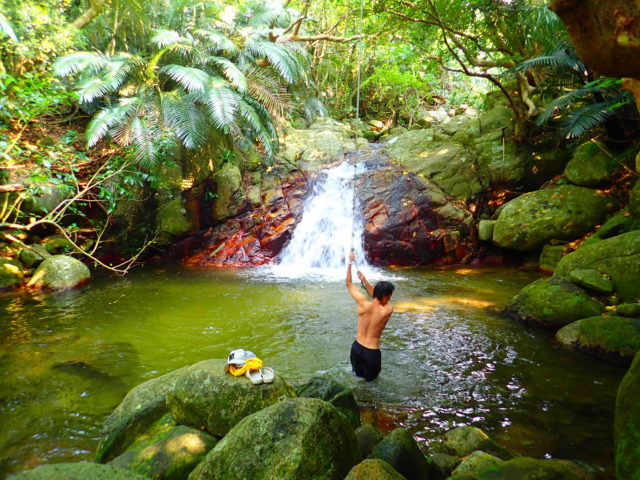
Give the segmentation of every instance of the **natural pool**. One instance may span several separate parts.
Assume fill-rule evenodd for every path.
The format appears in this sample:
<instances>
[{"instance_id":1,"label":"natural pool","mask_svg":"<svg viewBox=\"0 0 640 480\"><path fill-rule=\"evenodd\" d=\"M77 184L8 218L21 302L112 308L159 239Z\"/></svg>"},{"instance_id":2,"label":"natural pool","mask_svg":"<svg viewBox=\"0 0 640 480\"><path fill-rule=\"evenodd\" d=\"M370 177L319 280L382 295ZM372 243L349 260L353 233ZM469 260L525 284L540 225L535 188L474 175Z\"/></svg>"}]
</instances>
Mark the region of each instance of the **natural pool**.
<instances>
[{"instance_id":1,"label":"natural pool","mask_svg":"<svg viewBox=\"0 0 640 480\"><path fill-rule=\"evenodd\" d=\"M355 307L342 282L310 279L279 280L261 270L246 271L177 269L146 269L120 279L95 279L84 289L53 295L2 294L0 300L0 476L43 463L92 459L102 421L131 387L145 380L207 358L224 358L234 348L248 348L287 378L298 379L326 370L353 387L366 416L382 427L405 426L425 443L437 433L467 423L484 428L503 444L525 455L581 459L612 471L613 452L612 423L616 389L625 369L558 346L548 332L529 329L497 313L521 287L540 275L507 267L409 270L386 272L396 277L396 311L383 336L383 370L379 379L371 383L360 382L351 375L348 358L355 331Z\"/></svg>"}]
</instances>

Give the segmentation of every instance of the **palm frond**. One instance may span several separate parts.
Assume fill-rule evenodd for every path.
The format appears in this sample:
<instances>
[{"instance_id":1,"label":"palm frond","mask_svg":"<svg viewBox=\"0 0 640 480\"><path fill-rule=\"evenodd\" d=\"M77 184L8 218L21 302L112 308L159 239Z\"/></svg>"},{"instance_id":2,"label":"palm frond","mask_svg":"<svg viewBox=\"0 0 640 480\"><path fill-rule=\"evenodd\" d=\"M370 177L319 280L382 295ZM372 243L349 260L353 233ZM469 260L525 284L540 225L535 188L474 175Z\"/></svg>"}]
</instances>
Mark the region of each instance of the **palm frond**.
<instances>
[{"instance_id":1,"label":"palm frond","mask_svg":"<svg viewBox=\"0 0 640 480\"><path fill-rule=\"evenodd\" d=\"M290 24L292 17L292 12L283 6L279 0L259 0L249 2L239 14L237 18L237 22L239 26L261 27L280 27L284 28Z\"/></svg>"},{"instance_id":2,"label":"palm frond","mask_svg":"<svg viewBox=\"0 0 640 480\"><path fill-rule=\"evenodd\" d=\"M201 111L196 104L193 97L186 95L181 95L176 92L169 92L162 95L161 100L162 104L163 122L174 135L176 135L187 148L192 149L205 143L206 139L206 123Z\"/></svg>"},{"instance_id":3,"label":"palm frond","mask_svg":"<svg viewBox=\"0 0 640 480\"><path fill-rule=\"evenodd\" d=\"M609 109L606 102L599 102L575 110L568 113L561 123L560 134L568 139L579 137L583 135L606 120L613 115L613 111Z\"/></svg>"},{"instance_id":4,"label":"palm frond","mask_svg":"<svg viewBox=\"0 0 640 480\"><path fill-rule=\"evenodd\" d=\"M260 103L250 97L246 97L239 99L238 106L238 112L240 116L245 122L249 129L262 144L269 157L272 158L276 152L278 144L276 131L271 118L269 114Z\"/></svg>"},{"instance_id":5,"label":"palm frond","mask_svg":"<svg viewBox=\"0 0 640 480\"><path fill-rule=\"evenodd\" d=\"M0 12L0 34L3 34L7 36L15 42L18 42L18 39L15 33L12 25L6 17Z\"/></svg>"},{"instance_id":6,"label":"palm frond","mask_svg":"<svg viewBox=\"0 0 640 480\"><path fill-rule=\"evenodd\" d=\"M183 37L176 31L162 29L154 30L151 40L157 47L162 48L176 44L181 43L189 43L189 40Z\"/></svg>"},{"instance_id":7,"label":"palm frond","mask_svg":"<svg viewBox=\"0 0 640 480\"><path fill-rule=\"evenodd\" d=\"M244 74L233 62L226 58L215 56L210 56L206 58L207 63L211 63L221 68L224 75L238 91L243 92L247 90L247 79Z\"/></svg>"},{"instance_id":8,"label":"palm frond","mask_svg":"<svg viewBox=\"0 0 640 480\"><path fill-rule=\"evenodd\" d=\"M521 72L539 68L549 68L554 70L555 73L562 71L585 79L588 68L578 59L577 55L572 55L568 54L564 51L556 51L526 60L515 66L512 70Z\"/></svg>"},{"instance_id":9,"label":"palm frond","mask_svg":"<svg viewBox=\"0 0 640 480\"><path fill-rule=\"evenodd\" d=\"M200 91L205 90L210 83L211 78L206 72L200 69L191 67L187 67L180 65L170 64L160 68L160 72L168 76L178 83L189 92Z\"/></svg>"},{"instance_id":10,"label":"palm frond","mask_svg":"<svg viewBox=\"0 0 640 480\"><path fill-rule=\"evenodd\" d=\"M239 49L230 38L220 31L209 29L200 29L193 32L196 36L202 39L204 48L210 52L215 53L222 53L228 56L235 56L239 53Z\"/></svg>"},{"instance_id":11,"label":"palm frond","mask_svg":"<svg viewBox=\"0 0 640 480\"><path fill-rule=\"evenodd\" d=\"M287 90L278 80L274 75L269 75L263 70L255 68L248 72L246 77L248 82L248 93L259 102L274 116L284 116L285 111L292 109L291 96Z\"/></svg>"},{"instance_id":12,"label":"palm frond","mask_svg":"<svg viewBox=\"0 0 640 480\"><path fill-rule=\"evenodd\" d=\"M197 93L194 97L198 103L205 105L208 116L215 128L227 133L236 128L235 118L238 106L239 95L233 89L229 88L228 83L222 78L214 79L206 90Z\"/></svg>"},{"instance_id":13,"label":"palm frond","mask_svg":"<svg viewBox=\"0 0 640 480\"><path fill-rule=\"evenodd\" d=\"M71 75L78 72L82 72L88 74L95 74L107 66L109 62L109 58L105 55L99 52L88 52L77 52L57 58L53 65L54 72L57 76L64 77Z\"/></svg>"},{"instance_id":14,"label":"palm frond","mask_svg":"<svg viewBox=\"0 0 640 480\"><path fill-rule=\"evenodd\" d=\"M539 126L546 122L555 114L573 104L587 95L588 95L594 92L590 89L585 89L581 88L572 91L555 99L546 106L544 112L537 118L536 123Z\"/></svg>"},{"instance_id":15,"label":"palm frond","mask_svg":"<svg viewBox=\"0 0 640 480\"><path fill-rule=\"evenodd\" d=\"M101 140L109 135L111 129L118 125L123 123L125 119L132 116L137 110L139 103L136 98L132 99L125 99L116 104L105 107L96 114L89 123L86 132L86 136L88 147L93 147ZM123 145L128 144L117 142Z\"/></svg>"},{"instance_id":16,"label":"palm frond","mask_svg":"<svg viewBox=\"0 0 640 480\"><path fill-rule=\"evenodd\" d=\"M304 70L303 66L295 54L285 47L275 43L260 39L252 39L246 44L246 49L255 59L266 58L271 65L286 82L293 83L300 77L304 76Z\"/></svg>"}]
</instances>

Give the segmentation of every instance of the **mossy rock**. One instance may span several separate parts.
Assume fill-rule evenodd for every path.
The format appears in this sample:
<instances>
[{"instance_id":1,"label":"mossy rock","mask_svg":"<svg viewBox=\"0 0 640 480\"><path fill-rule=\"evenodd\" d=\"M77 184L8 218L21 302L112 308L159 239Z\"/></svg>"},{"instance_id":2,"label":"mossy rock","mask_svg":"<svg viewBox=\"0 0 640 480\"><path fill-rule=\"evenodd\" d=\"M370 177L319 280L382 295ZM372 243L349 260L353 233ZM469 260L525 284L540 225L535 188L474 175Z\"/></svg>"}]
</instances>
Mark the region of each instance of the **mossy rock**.
<instances>
[{"instance_id":1,"label":"mossy rock","mask_svg":"<svg viewBox=\"0 0 640 480\"><path fill-rule=\"evenodd\" d=\"M361 453L363 458L366 458L377 444L382 440L384 435L381 430L370 424L366 424L359 427L355 430L355 433Z\"/></svg>"},{"instance_id":2,"label":"mossy rock","mask_svg":"<svg viewBox=\"0 0 640 480\"><path fill-rule=\"evenodd\" d=\"M581 287L599 294L609 294L613 292L614 288L613 282L595 269L586 268L584 269L578 269L572 270L569 274L569 280L573 283Z\"/></svg>"},{"instance_id":3,"label":"mossy rock","mask_svg":"<svg viewBox=\"0 0 640 480\"><path fill-rule=\"evenodd\" d=\"M41 288L53 290L64 290L78 287L89 281L91 275L88 267L78 260L72 257L64 255L55 255L47 258L39 265L28 283L29 287Z\"/></svg>"},{"instance_id":4,"label":"mossy rock","mask_svg":"<svg viewBox=\"0 0 640 480\"><path fill-rule=\"evenodd\" d=\"M571 272L577 269L593 269L611 278L617 292L625 302L635 302L640 300L640 230L636 230L619 235L588 245L580 247L575 251L565 256L558 264L555 271L556 275L566 278L570 277Z\"/></svg>"},{"instance_id":5,"label":"mossy rock","mask_svg":"<svg viewBox=\"0 0 640 480\"><path fill-rule=\"evenodd\" d=\"M213 202L213 213L215 220L220 221L234 216L240 213L242 205L244 202L245 198L241 188L242 182L242 176L238 167L231 163L225 163L213 177L216 184L216 197Z\"/></svg>"},{"instance_id":6,"label":"mossy rock","mask_svg":"<svg viewBox=\"0 0 640 480\"><path fill-rule=\"evenodd\" d=\"M616 165L615 158L609 153L603 145L593 141L588 141L576 149L570 161L565 168L564 174L570 182L576 185L588 187L596 187L605 185L611 182Z\"/></svg>"},{"instance_id":7,"label":"mossy rock","mask_svg":"<svg viewBox=\"0 0 640 480\"><path fill-rule=\"evenodd\" d=\"M475 474L475 478L479 480L584 480L584 472L573 463L562 460L551 459L539 460L527 457L520 457L505 461Z\"/></svg>"},{"instance_id":8,"label":"mossy rock","mask_svg":"<svg viewBox=\"0 0 640 480\"><path fill-rule=\"evenodd\" d=\"M74 463L62 463L43 465L27 471L23 472L11 477L12 480L148 480L148 478L139 474L113 466L86 462L78 462Z\"/></svg>"},{"instance_id":9,"label":"mossy rock","mask_svg":"<svg viewBox=\"0 0 640 480\"><path fill-rule=\"evenodd\" d=\"M345 415L354 429L360 427L360 415L358 405L352 389L345 385L327 376L315 376L303 385L296 387L296 392L299 397L318 398L328 402L335 406L341 413Z\"/></svg>"},{"instance_id":10,"label":"mossy rock","mask_svg":"<svg viewBox=\"0 0 640 480\"><path fill-rule=\"evenodd\" d=\"M615 312L618 315L623 317L640 318L640 303L625 303L617 305Z\"/></svg>"},{"instance_id":11,"label":"mossy rock","mask_svg":"<svg viewBox=\"0 0 640 480\"><path fill-rule=\"evenodd\" d=\"M18 261L8 258L0 258L0 291L11 289L21 284L24 276L22 266Z\"/></svg>"},{"instance_id":12,"label":"mossy rock","mask_svg":"<svg viewBox=\"0 0 640 480\"><path fill-rule=\"evenodd\" d=\"M478 231L479 239L483 241L491 241L495 225L495 220L481 220L478 225Z\"/></svg>"},{"instance_id":13,"label":"mossy rock","mask_svg":"<svg viewBox=\"0 0 640 480\"><path fill-rule=\"evenodd\" d=\"M283 400L243 419L223 438L189 476L189 480L246 480L280 479L295 480L320 479L343 479L352 467L361 460L360 454L355 435L346 418L330 403L311 398L296 398Z\"/></svg>"},{"instance_id":14,"label":"mossy rock","mask_svg":"<svg viewBox=\"0 0 640 480\"><path fill-rule=\"evenodd\" d=\"M406 478L385 461L378 459L367 459L352 468L344 480L406 480Z\"/></svg>"},{"instance_id":15,"label":"mossy rock","mask_svg":"<svg viewBox=\"0 0 640 480\"><path fill-rule=\"evenodd\" d=\"M615 429L614 427L616 452L615 457L617 480L638 480L640 473L640 354L636 354L631 366L621 382L617 394L615 414Z\"/></svg>"},{"instance_id":16,"label":"mossy rock","mask_svg":"<svg viewBox=\"0 0 640 480\"><path fill-rule=\"evenodd\" d=\"M596 225L601 224L606 215L618 205L618 200L596 190L570 185L556 187L524 194L508 202L501 210L496 222L493 234L493 242L498 246L524 252L534 252L553 239L572 241L591 231Z\"/></svg>"},{"instance_id":17,"label":"mossy rock","mask_svg":"<svg viewBox=\"0 0 640 480\"><path fill-rule=\"evenodd\" d=\"M640 181L638 181L631 190L629 200L629 211L631 215L637 219L640 219Z\"/></svg>"},{"instance_id":18,"label":"mossy rock","mask_svg":"<svg viewBox=\"0 0 640 480\"><path fill-rule=\"evenodd\" d=\"M46 237L42 240L42 244L45 248L47 252L51 255L70 253L74 251L73 245L68 239L63 236L59 235L54 235Z\"/></svg>"},{"instance_id":19,"label":"mossy rock","mask_svg":"<svg viewBox=\"0 0 640 480\"><path fill-rule=\"evenodd\" d=\"M590 297L583 289L560 277L554 276L552 277L538 280L528 285L515 297L509 303L506 310L509 315L521 321L541 326L546 328L557 329L577 320L598 315L604 310L604 306L596 300Z\"/></svg>"},{"instance_id":20,"label":"mossy rock","mask_svg":"<svg viewBox=\"0 0 640 480\"><path fill-rule=\"evenodd\" d=\"M464 474L479 472L486 470L504 461L495 456L482 451L475 451L462 460L462 461L453 471L451 475L451 479L455 479L458 478Z\"/></svg>"},{"instance_id":21,"label":"mossy rock","mask_svg":"<svg viewBox=\"0 0 640 480\"><path fill-rule=\"evenodd\" d=\"M581 248L611 237L612 237L635 230L640 229L640 221L629 214L628 207L617 212L608 219L606 221L598 230L591 235L581 244Z\"/></svg>"},{"instance_id":22,"label":"mossy rock","mask_svg":"<svg viewBox=\"0 0 640 480\"><path fill-rule=\"evenodd\" d=\"M552 273L560 260L564 256L565 246L563 245L556 245L546 244L542 249L538 262L538 265L541 271Z\"/></svg>"},{"instance_id":23,"label":"mossy rock","mask_svg":"<svg viewBox=\"0 0 640 480\"><path fill-rule=\"evenodd\" d=\"M376 445L369 456L370 459L379 459L385 461L401 474L409 480L420 480L428 477L429 471L429 465L427 460L420 450L415 440L408 431L402 428L397 428L391 432L380 442Z\"/></svg>"},{"instance_id":24,"label":"mossy rock","mask_svg":"<svg viewBox=\"0 0 640 480\"><path fill-rule=\"evenodd\" d=\"M158 209L157 214L157 224L161 232L167 233L172 236L179 236L187 233L194 227L188 217L188 213L183 203L182 196L162 204Z\"/></svg>"},{"instance_id":25,"label":"mossy rock","mask_svg":"<svg viewBox=\"0 0 640 480\"><path fill-rule=\"evenodd\" d=\"M504 460L513 458L513 454L493 440L482 430L476 427L468 426L461 426L449 431L444 434L442 446L446 453L453 455L460 458L468 456L477 451L482 451Z\"/></svg>"},{"instance_id":26,"label":"mossy rock","mask_svg":"<svg viewBox=\"0 0 640 480\"><path fill-rule=\"evenodd\" d=\"M35 244L28 247L30 248L21 248L19 255L20 262L24 265L29 268L33 268L38 266L43 260L51 256L44 246Z\"/></svg>"},{"instance_id":27,"label":"mossy rock","mask_svg":"<svg viewBox=\"0 0 640 480\"><path fill-rule=\"evenodd\" d=\"M431 480L443 480L448 479L453 471L462 462L459 458L455 456L440 452L437 452L432 455L430 464Z\"/></svg>"},{"instance_id":28,"label":"mossy rock","mask_svg":"<svg viewBox=\"0 0 640 480\"><path fill-rule=\"evenodd\" d=\"M630 361L636 353L640 351L640 318L608 317L599 316L575 321L559 330L556 334L556 339L568 346L612 359Z\"/></svg>"},{"instance_id":29,"label":"mossy rock","mask_svg":"<svg viewBox=\"0 0 640 480\"><path fill-rule=\"evenodd\" d=\"M102 428L100 441L97 448L96 462L106 462L121 454L141 437L158 421L169 412L166 402L167 393L173 386L177 378L189 367L184 367L147 381L137 386L130 391L116 408L106 419Z\"/></svg>"},{"instance_id":30,"label":"mossy rock","mask_svg":"<svg viewBox=\"0 0 640 480\"><path fill-rule=\"evenodd\" d=\"M133 444L122 454L111 461L111 465L138 473L150 479L161 480L180 480L185 478L217 443L216 438L204 432L187 426L169 424L166 428L162 428L148 433ZM171 418L168 413L167 418Z\"/></svg>"},{"instance_id":31,"label":"mossy rock","mask_svg":"<svg viewBox=\"0 0 640 480\"><path fill-rule=\"evenodd\" d=\"M183 371L167 395L167 404L176 422L197 428L205 428L210 433L218 437L223 437L243 418L287 398L296 396L291 387L277 373L272 384L253 385L246 376L236 377L224 372L226 361L217 359L200 362Z\"/></svg>"}]
</instances>

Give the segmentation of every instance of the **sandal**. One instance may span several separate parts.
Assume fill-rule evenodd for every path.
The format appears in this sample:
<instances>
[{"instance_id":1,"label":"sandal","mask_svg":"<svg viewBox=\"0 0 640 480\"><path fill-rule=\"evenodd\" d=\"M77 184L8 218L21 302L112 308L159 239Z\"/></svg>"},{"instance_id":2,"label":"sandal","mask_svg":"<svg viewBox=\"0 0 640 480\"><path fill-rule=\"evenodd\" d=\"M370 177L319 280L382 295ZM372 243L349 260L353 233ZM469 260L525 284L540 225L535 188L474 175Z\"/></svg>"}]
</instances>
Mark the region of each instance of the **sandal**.
<instances>
[{"instance_id":1,"label":"sandal","mask_svg":"<svg viewBox=\"0 0 640 480\"><path fill-rule=\"evenodd\" d=\"M263 378L261 374L261 369L259 370L247 370L245 374L246 377L250 380L252 384L257 385L262 384L263 382Z\"/></svg>"},{"instance_id":2,"label":"sandal","mask_svg":"<svg viewBox=\"0 0 640 480\"><path fill-rule=\"evenodd\" d=\"M267 384L273 383L273 382L275 378L275 373L272 367L264 367L260 369L261 376L264 383Z\"/></svg>"}]
</instances>

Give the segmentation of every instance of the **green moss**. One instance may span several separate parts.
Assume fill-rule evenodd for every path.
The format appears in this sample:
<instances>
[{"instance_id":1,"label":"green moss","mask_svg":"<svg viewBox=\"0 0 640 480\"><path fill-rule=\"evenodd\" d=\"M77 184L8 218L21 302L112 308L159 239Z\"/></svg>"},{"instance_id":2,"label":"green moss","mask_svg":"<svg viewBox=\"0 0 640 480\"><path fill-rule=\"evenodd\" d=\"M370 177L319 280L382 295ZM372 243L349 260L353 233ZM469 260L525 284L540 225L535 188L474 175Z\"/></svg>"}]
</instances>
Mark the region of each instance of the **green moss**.
<instances>
[{"instance_id":1,"label":"green moss","mask_svg":"<svg viewBox=\"0 0 640 480\"><path fill-rule=\"evenodd\" d=\"M0 290L10 289L21 284L23 279L23 272L22 265L18 261L8 258L0 258Z\"/></svg>"},{"instance_id":2,"label":"green moss","mask_svg":"<svg viewBox=\"0 0 640 480\"><path fill-rule=\"evenodd\" d=\"M344 480L405 480L405 477L400 474L393 467L383 460L377 459L367 459L352 468L351 470Z\"/></svg>"},{"instance_id":3,"label":"green moss","mask_svg":"<svg viewBox=\"0 0 640 480\"><path fill-rule=\"evenodd\" d=\"M605 317L599 316L576 321L564 327L557 332L556 338L564 344L609 358L630 360L640 349L640 319L617 317Z\"/></svg>"},{"instance_id":4,"label":"green moss","mask_svg":"<svg viewBox=\"0 0 640 480\"><path fill-rule=\"evenodd\" d=\"M427 478L429 468L428 463L425 457L421 452L415 440L407 430L401 428L397 428L387 435L373 450L368 458L380 459L388 463L402 475L409 480L416 480Z\"/></svg>"},{"instance_id":5,"label":"green moss","mask_svg":"<svg viewBox=\"0 0 640 480\"><path fill-rule=\"evenodd\" d=\"M636 354L634 361L622 381L619 388L616 401L615 420L616 466L617 480L638 480L640 471L640 354Z\"/></svg>"}]
</instances>

